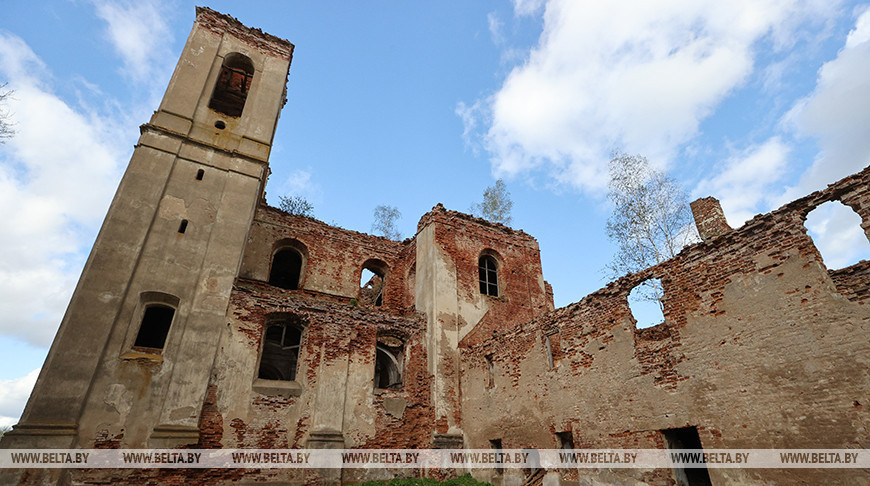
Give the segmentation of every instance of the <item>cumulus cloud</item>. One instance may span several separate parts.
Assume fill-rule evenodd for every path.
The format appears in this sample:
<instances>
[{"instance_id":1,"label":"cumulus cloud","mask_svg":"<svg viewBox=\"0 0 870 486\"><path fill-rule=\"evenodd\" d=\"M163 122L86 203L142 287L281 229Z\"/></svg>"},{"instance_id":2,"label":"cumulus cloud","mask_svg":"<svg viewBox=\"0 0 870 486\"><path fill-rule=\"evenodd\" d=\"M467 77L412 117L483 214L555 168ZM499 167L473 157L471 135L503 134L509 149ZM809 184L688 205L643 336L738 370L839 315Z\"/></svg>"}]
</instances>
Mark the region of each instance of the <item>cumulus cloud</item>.
<instances>
[{"instance_id":1,"label":"cumulus cloud","mask_svg":"<svg viewBox=\"0 0 870 486\"><path fill-rule=\"evenodd\" d=\"M614 147L629 153L643 153L653 162L663 166L682 145L697 135L699 125L733 89L742 85L753 71L757 44L764 39L776 49L787 49L797 28L828 17L836 5L830 2L745 0L729 2L684 0L653 2L576 2L572 0L549 0L543 8L544 27L537 46L530 52L527 60L512 70L496 93L485 102L487 123L465 117L466 127L473 122L484 128L477 135L488 152L496 175L514 175L534 170L544 170L559 181L587 190L599 190L607 183L606 164ZM514 8L518 15L529 15L542 9L541 2L517 1Z\"/></svg>"},{"instance_id":2,"label":"cumulus cloud","mask_svg":"<svg viewBox=\"0 0 870 486\"><path fill-rule=\"evenodd\" d=\"M702 197L713 194L719 199L730 225L734 227L739 227L757 213L757 208L761 206L769 206L769 195L772 191L771 186L779 180L787 168L787 160L791 148L778 137L774 137L760 145L751 147L727 160L722 171L711 179L702 181L693 192L693 197Z\"/></svg>"},{"instance_id":3,"label":"cumulus cloud","mask_svg":"<svg viewBox=\"0 0 870 486\"><path fill-rule=\"evenodd\" d=\"M9 106L15 121L16 135L0 148L0 213L4 214L4 225L0 226L0 313L0 332L14 336L41 347L49 344L61 319L84 260L86 248L90 243L109 204L121 174L120 162L128 158L130 140L116 136L120 127L117 119L102 119L86 109L70 106L50 90L52 79L45 66L24 41L14 35L0 34L0 74L7 79L15 92ZM133 133L133 127L122 127Z\"/></svg>"},{"instance_id":4,"label":"cumulus cloud","mask_svg":"<svg viewBox=\"0 0 870 486\"><path fill-rule=\"evenodd\" d=\"M836 58L824 64L819 71L815 89L810 95L799 101L785 117L785 125L792 128L800 135L815 138L821 150L811 166L802 176L798 184L787 191L780 199L787 200L824 187L824 186L870 165L870 139L867 129L870 124L870 9L866 9L857 19L855 27L849 34Z\"/></svg>"},{"instance_id":5,"label":"cumulus cloud","mask_svg":"<svg viewBox=\"0 0 870 486\"><path fill-rule=\"evenodd\" d=\"M172 37L172 32L165 20L167 18L166 11L169 6L158 0L117 1L101 0L93 0L97 15L107 23L107 36L115 50L121 57L124 67L123 72L135 81L145 82L155 76L155 71L166 67L165 59L173 57L168 50Z\"/></svg>"},{"instance_id":6,"label":"cumulus cloud","mask_svg":"<svg viewBox=\"0 0 870 486\"><path fill-rule=\"evenodd\" d=\"M0 427L9 426L16 424L25 406L29 396L37 379L40 369L37 369L20 378L8 380L0 380Z\"/></svg>"}]
</instances>

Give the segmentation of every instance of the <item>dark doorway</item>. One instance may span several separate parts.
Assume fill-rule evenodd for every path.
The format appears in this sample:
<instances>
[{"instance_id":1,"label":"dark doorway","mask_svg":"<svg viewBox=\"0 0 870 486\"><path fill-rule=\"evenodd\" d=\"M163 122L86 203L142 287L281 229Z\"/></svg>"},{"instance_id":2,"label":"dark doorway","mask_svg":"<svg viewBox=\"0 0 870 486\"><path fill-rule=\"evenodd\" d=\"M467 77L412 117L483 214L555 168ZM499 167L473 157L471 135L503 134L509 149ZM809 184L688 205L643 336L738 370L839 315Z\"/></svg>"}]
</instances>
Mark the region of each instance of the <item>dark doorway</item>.
<instances>
[{"instance_id":1,"label":"dark doorway","mask_svg":"<svg viewBox=\"0 0 870 486\"><path fill-rule=\"evenodd\" d=\"M696 426L688 427L662 430L667 447L670 449L692 450L701 451L702 447ZM705 466L701 467L687 468L675 468L674 473L678 486L712 486L708 472Z\"/></svg>"}]
</instances>

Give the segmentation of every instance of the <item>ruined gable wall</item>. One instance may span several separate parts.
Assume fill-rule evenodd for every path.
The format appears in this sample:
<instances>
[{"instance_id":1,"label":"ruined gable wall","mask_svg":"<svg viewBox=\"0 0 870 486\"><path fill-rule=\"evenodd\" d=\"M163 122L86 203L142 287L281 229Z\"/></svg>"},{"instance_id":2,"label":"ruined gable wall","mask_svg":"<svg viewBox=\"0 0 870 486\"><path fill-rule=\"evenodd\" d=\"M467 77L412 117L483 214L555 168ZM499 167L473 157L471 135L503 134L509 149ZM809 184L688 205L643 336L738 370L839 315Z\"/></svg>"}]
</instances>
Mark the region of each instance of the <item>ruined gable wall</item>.
<instances>
[{"instance_id":1,"label":"ruined gable wall","mask_svg":"<svg viewBox=\"0 0 870 486\"><path fill-rule=\"evenodd\" d=\"M300 285L303 289L348 299L359 298L361 272L366 261L373 259L381 260L390 268L385 284L383 309L393 311L403 311L413 306L414 296L413 283L410 287L406 282L413 260L413 239L401 242L331 226L316 219L290 215L276 208L260 205L250 232L240 272L240 277L268 282L273 255L283 241L294 240L302 244L307 254Z\"/></svg>"},{"instance_id":2,"label":"ruined gable wall","mask_svg":"<svg viewBox=\"0 0 870 486\"><path fill-rule=\"evenodd\" d=\"M756 217L741 228L687 248L675 258L637 274L626 276L577 302L529 322L466 341L462 351L462 422L471 448L489 448L488 440L502 438L504 448L557 448L556 432L572 431L576 447L664 447L659 430L696 425L704 448L867 448L870 413L867 402L870 391L870 315L865 299L868 283L866 262L829 274L802 223L808 212L825 201L839 199L862 215L865 232L870 228L870 168L763 216ZM867 471L837 470L814 471L800 470L710 470L713 481L780 481L784 484L850 484ZM626 300L630 290L650 276L661 278L665 292L665 324L637 331ZM670 471L627 470L624 475L666 485ZM544 335L559 332L552 369L547 362ZM487 388L486 356L491 354L495 370L493 388Z\"/></svg>"}]
</instances>

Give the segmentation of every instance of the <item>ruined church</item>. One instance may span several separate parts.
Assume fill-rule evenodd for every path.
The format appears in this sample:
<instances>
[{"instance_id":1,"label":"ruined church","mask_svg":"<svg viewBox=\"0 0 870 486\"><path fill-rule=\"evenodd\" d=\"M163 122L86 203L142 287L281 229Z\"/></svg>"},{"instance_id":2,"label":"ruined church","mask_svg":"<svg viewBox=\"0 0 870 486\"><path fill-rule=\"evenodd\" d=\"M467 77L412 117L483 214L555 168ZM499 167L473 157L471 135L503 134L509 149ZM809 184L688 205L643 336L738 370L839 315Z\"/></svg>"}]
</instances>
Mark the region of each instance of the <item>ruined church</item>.
<instances>
[{"instance_id":1,"label":"ruined church","mask_svg":"<svg viewBox=\"0 0 870 486\"><path fill-rule=\"evenodd\" d=\"M838 201L857 212L870 239L870 168L732 229L715 198L702 198L691 205L701 239L671 260L620 279L566 307L554 309L551 286L544 280L537 241L527 233L437 206L420 218L415 236L400 242L336 227L267 206L264 197L272 139L284 101L294 45L206 8L197 8L195 23L158 110L141 128L140 137L19 424L3 438L0 447L24 449L175 448L451 448L456 449L667 448L676 443L700 449L869 449L870 437L870 261L837 270L827 269L804 225L807 213L825 202ZM710 469L704 478L688 478L668 469L579 469L530 471L492 468L470 470L477 479L500 484L870 484L870 471L858 469ZM322 471L290 469L150 470L5 470L2 477L25 484L291 484L320 482ZM653 277L663 284L664 323L639 330L626 300L630 290ZM343 469L329 480L355 483L384 472Z\"/></svg>"}]
</instances>

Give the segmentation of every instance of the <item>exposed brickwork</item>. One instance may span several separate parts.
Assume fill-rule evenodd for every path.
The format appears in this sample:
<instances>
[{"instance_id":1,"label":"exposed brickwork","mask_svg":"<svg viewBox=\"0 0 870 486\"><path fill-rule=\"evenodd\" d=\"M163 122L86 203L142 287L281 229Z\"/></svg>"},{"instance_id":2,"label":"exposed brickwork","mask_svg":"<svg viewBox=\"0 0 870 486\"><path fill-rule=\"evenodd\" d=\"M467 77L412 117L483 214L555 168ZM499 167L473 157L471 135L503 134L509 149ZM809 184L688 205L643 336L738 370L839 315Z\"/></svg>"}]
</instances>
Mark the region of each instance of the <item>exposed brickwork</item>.
<instances>
[{"instance_id":1,"label":"exposed brickwork","mask_svg":"<svg viewBox=\"0 0 870 486\"><path fill-rule=\"evenodd\" d=\"M698 232L701 237L705 241L725 233L732 229L728 224L719 201L713 197L706 197L693 201L690 205Z\"/></svg>"},{"instance_id":2,"label":"exposed brickwork","mask_svg":"<svg viewBox=\"0 0 870 486\"><path fill-rule=\"evenodd\" d=\"M197 22L207 29L218 34L230 33L235 37L243 40L250 45L255 46L264 52L280 57L288 58L292 57L294 46L288 41L264 32L260 29L247 27L232 16L220 13L206 7L196 7Z\"/></svg>"},{"instance_id":3,"label":"exposed brickwork","mask_svg":"<svg viewBox=\"0 0 870 486\"><path fill-rule=\"evenodd\" d=\"M220 448L224 430L223 427L223 418L217 406L217 385L210 385L208 388L200 417L200 422L199 426L200 432L199 441L196 447L204 449Z\"/></svg>"},{"instance_id":4,"label":"exposed brickwork","mask_svg":"<svg viewBox=\"0 0 870 486\"><path fill-rule=\"evenodd\" d=\"M241 277L264 281L268 280L272 256L280 242L291 241L297 246L303 246L307 254L301 282L301 288L324 297L332 296L360 301L360 278L364 265L369 261L380 261L385 265L387 274L383 290L383 303L377 310L405 313L413 312L413 288L408 286L406 280L414 263L413 240L401 242L331 226L315 219L290 215L276 208L261 206L255 218L242 266Z\"/></svg>"},{"instance_id":5,"label":"exposed brickwork","mask_svg":"<svg viewBox=\"0 0 870 486\"><path fill-rule=\"evenodd\" d=\"M303 338L297 377L304 391L300 397L267 396L254 392L251 396L252 418L234 421L235 443L224 442L224 447L298 447L312 418L313 393L318 389L322 369L332 363L348 360L355 366L369 369L373 374L375 340L379 332L386 332L404 340L406 359L401 390L382 390L375 395L371 379L362 391L371 397L375 414L374 426L368 434L347 423L346 439L355 447L422 447L431 437L432 417L428 402L430 377L426 369L426 352L420 341L424 325L416 315L406 316L367 309L347 303L336 303L322 300L305 291L282 290L257 281L240 280L231 300L232 332L255 362L260 345L264 322L268 315L279 312L302 316L307 325ZM405 400L406 406L402 417L391 416L384 411L383 400L388 397ZM279 420L274 417L290 416L292 420ZM255 342L249 338L252 334L259 336Z\"/></svg>"},{"instance_id":6,"label":"exposed brickwork","mask_svg":"<svg viewBox=\"0 0 870 486\"><path fill-rule=\"evenodd\" d=\"M866 303L870 297L870 286L867 285L870 280L870 260L864 260L854 265L838 270L829 271L829 274L838 291L852 301L859 303Z\"/></svg>"}]
</instances>

